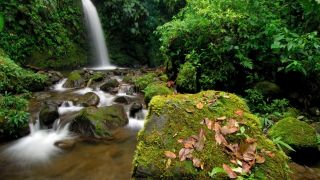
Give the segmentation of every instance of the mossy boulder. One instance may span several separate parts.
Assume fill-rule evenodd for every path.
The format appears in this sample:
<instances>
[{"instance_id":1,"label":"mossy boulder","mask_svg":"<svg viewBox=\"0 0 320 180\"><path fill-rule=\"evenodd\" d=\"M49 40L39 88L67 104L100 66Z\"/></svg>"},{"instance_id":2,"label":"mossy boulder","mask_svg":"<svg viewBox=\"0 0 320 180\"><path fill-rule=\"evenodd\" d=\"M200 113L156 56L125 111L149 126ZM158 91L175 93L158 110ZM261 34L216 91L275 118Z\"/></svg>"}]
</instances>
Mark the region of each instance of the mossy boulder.
<instances>
[{"instance_id":1,"label":"mossy boulder","mask_svg":"<svg viewBox=\"0 0 320 180\"><path fill-rule=\"evenodd\" d=\"M155 82L156 80L157 82L157 75L154 73L149 73L145 74L141 76L135 78L134 81L134 85L135 85L137 89L142 90L143 90L150 84Z\"/></svg>"},{"instance_id":2,"label":"mossy boulder","mask_svg":"<svg viewBox=\"0 0 320 180\"><path fill-rule=\"evenodd\" d=\"M103 91L110 93L112 93L116 92L115 88L116 90L120 84L116 79L111 79L109 80L102 85L101 85L100 89Z\"/></svg>"},{"instance_id":3,"label":"mossy boulder","mask_svg":"<svg viewBox=\"0 0 320 180\"><path fill-rule=\"evenodd\" d=\"M255 85L255 89L256 89L261 92L264 96L269 97L274 97L280 94L281 92L281 91L280 87L276 84L272 82L266 81L261 81L263 82L259 82Z\"/></svg>"},{"instance_id":4,"label":"mossy boulder","mask_svg":"<svg viewBox=\"0 0 320 180\"><path fill-rule=\"evenodd\" d=\"M97 135L101 137L105 137L111 134L113 129L124 126L128 123L128 118L125 111L123 106L115 104L117 105L102 107L93 107L93 106L85 108L79 112L79 113L74 119L71 125L70 129L74 132L81 135L88 137L92 137Z\"/></svg>"},{"instance_id":5,"label":"mossy boulder","mask_svg":"<svg viewBox=\"0 0 320 180\"><path fill-rule=\"evenodd\" d=\"M154 96L159 95L166 95L173 94L173 90L167 87L166 84L162 83L151 83L153 84L149 84L143 91L145 95L145 100L147 103L150 102L150 101Z\"/></svg>"},{"instance_id":6,"label":"mossy boulder","mask_svg":"<svg viewBox=\"0 0 320 180\"><path fill-rule=\"evenodd\" d=\"M255 115L251 114L244 100L235 95L227 93L215 91L206 91L193 95L189 94L181 95L156 96L151 101L149 105L149 109L144 128L139 132L137 149L135 153L133 164L134 168L133 173L133 178L166 179L210 179L208 174L214 167L222 167L223 163L232 166L230 160L231 156L227 153L224 148L215 141L215 132L209 129L204 125L200 123L206 118L218 122L217 118L224 116L234 119L239 122L246 129L245 134L257 140L257 153L264 150L272 152L273 156L264 155L266 161L261 164L256 164L251 171L257 179L288 179L287 156L276 148L272 141L265 137L260 129L259 120ZM168 158L164 155L165 151L170 151L176 154L184 147L177 140L184 139L198 134L202 128L206 138L203 151L193 151L193 157L198 158L204 163L203 169L194 167L191 160L180 161L178 158L172 159L168 166ZM228 142L233 143L239 143L244 137L232 134L227 137ZM241 116L237 115L236 111L244 113ZM226 176L220 178L226 180Z\"/></svg>"},{"instance_id":7,"label":"mossy boulder","mask_svg":"<svg viewBox=\"0 0 320 180\"><path fill-rule=\"evenodd\" d=\"M83 78L80 71L76 70L77 71L73 71L69 74L68 79L63 86L65 88L77 88L84 87L86 86L86 82L85 78Z\"/></svg>"},{"instance_id":8,"label":"mossy boulder","mask_svg":"<svg viewBox=\"0 0 320 180\"><path fill-rule=\"evenodd\" d=\"M80 97L78 103L81 104L81 105L86 107L91 106L97 106L99 104L100 100L99 96L93 92L89 92Z\"/></svg>"},{"instance_id":9,"label":"mossy boulder","mask_svg":"<svg viewBox=\"0 0 320 180\"><path fill-rule=\"evenodd\" d=\"M270 129L269 134L272 138L281 137L281 140L286 143L293 147L294 149L309 148L316 148L317 146L317 141L316 132L315 128L308 124L308 123L298 120L295 118L291 117L287 117L279 121Z\"/></svg>"}]
</instances>

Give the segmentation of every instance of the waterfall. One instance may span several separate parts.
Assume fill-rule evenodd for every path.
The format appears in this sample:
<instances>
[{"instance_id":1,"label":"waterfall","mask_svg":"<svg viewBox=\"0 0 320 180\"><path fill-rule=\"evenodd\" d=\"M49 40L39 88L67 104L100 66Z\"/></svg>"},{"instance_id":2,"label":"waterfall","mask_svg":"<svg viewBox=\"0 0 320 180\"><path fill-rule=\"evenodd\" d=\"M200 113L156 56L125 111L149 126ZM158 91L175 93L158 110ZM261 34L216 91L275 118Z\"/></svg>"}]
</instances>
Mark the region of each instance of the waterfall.
<instances>
[{"instance_id":1,"label":"waterfall","mask_svg":"<svg viewBox=\"0 0 320 180\"><path fill-rule=\"evenodd\" d=\"M92 49L96 59L94 65L98 68L106 67L104 68L111 67L109 60L109 58L107 48L105 42L104 34L103 32L101 23L96 9L93 3L89 0L82 0L83 8L90 37L93 45Z\"/></svg>"}]
</instances>

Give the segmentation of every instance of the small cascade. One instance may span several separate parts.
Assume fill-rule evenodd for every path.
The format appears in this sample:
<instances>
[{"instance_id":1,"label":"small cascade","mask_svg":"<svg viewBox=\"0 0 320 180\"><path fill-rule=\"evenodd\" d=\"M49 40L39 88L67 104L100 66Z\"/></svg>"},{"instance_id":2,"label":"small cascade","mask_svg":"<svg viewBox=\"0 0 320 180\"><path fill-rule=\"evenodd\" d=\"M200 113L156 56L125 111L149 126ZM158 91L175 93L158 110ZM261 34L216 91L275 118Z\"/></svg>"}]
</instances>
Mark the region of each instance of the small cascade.
<instances>
[{"instance_id":1,"label":"small cascade","mask_svg":"<svg viewBox=\"0 0 320 180\"><path fill-rule=\"evenodd\" d=\"M30 124L30 134L18 140L5 149L3 153L10 159L17 163L17 164L22 166L27 165L49 163L50 159L55 156L59 154L62 150L54 145L55 142L67 139L71 139L72 137L68 129L68 125L61 128L45 130L40 129L40 124L38 119L35 124Z\"/></svg>"},{"instance_id":2,"label":"small cascade","mask_svg":"<svg viewBox=\"0 0 320 180\"><path fill-rule=\"evenodd\" d=\"M145 118L147 114L147 109L146 111L145 109L141 111L141 115L137 116L138 117L132 118L130 116L129 121L129 122L127 126L128 127L131 129L135 129L139 130L139 129L143 128L144 124L144 118ZM128 116L129 118L129 113Z\"/></svg>"},{"instance_id":3,"label":"small cascade","mask_svg":"<svg viewBox=\"0 0 320 180\"><path fill-rule=\"evenodd\" d=\"M95 67L95 68L92 69L115 69L116 67L111 65L110 62L108 54L107 47L105 43L105 39L104 34L100 20L96 9L93 3L89 0L82 0L83 10L84 10L85 18L89 33L93 47L92 46L93 53L96 57L96 62L94 63Z\"/></svg>"},{"instance_id":4,"label":"small cascade","mask_svg":"<svg viewBox=\"0 0 320 180\"><path fill-rule=\"evenodd\" d=\"M84 108L82 106L78 106L74 105L75 104L71 101L64 101L58 109L58 111L60 115L64 114L68 112L74 112L79 111Z\"/></svg>"},{"instance_id":5,"label":"small cascade","mask_svg":"<svg viewBox=\"0 0 320 180\"><path fill-rule=\"evenodd\" d=\"M62 92L68 90L68 88L64 88L63 86L67 80L67 78L65 78L63 79L53 86L51 89L54 91Z\"/></svg>"}]
</instances>

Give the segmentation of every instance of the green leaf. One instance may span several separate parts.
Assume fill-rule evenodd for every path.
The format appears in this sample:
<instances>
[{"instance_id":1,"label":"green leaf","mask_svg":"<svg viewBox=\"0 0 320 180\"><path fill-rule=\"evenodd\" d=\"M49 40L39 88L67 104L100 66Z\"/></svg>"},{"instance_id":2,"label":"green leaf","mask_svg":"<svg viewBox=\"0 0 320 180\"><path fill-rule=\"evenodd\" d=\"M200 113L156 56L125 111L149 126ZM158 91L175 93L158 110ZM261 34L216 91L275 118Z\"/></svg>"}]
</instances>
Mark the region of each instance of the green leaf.
<instances>
[{"instance_id":1,"label":"green leaf","mask_svg":"<svg viewBox=\"0 0 320 180\"><path fill-rule=\"evenodd\" d=\"M214 167L210 173L209 171L209 176L212 177L217 174L224 173L226 173L224 169L221 167L215 167L215 169Z\"/></svg>"}]
</instances>

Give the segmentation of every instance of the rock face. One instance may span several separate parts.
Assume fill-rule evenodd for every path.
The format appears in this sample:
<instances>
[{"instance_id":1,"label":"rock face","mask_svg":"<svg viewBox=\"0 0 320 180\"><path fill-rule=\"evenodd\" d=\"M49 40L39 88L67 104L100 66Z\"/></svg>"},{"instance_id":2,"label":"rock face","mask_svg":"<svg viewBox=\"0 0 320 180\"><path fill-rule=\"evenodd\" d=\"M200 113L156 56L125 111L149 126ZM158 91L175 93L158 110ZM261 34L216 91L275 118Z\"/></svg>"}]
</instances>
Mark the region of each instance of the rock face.
<instances>
[{"instance_id":1,"label":"rock face","mask_svg":"<svg viewBox=\"0 0 320 180\"><path fill-rule=\"evenodd\" d=\"M111 131L116 128L124 126L128 123L128 118L124 109L122 105L115 105L104 107L88 107L83 109L74 119L70 126L71 131L72 131L85 137L94 137L97 135L100 137L106 137L111 135Z\"/></svg>"},{"instance_id":2,"label":"rock face","mask_svg":"<svg viewBox=\"0 0 320 180\"><path fill-rule=\"evenodd\" d=\"M48 71L47 74L49 83L52 84L54 84L61 80L64 76L63 75L63 74L57 71Z\"/></svg>"},{"instance_id":3,"label":"rock face","mask_svg":"<svg viewBox=\"0 0 320 180\"><path fill-rule=\"evenodd\" d=\"M129 115L130 117L134 118L138 115L136 114L143 109L143 105L140 103L133 103L130 107L129 111Z\"/></svg>"},{"instance_id":4,"label":"rock face","mask_svg":"<svg viewBox=\"0 0 320 180\"><path fill-rule=\"evenodd\" d=\"M240 98L232 94L214 91L207 91L192 95L179 95L155 96L151 101L149 105L149 114L146 120L144 129L139 132L138 139L138 144L133 163L134 168L133 173L133 178L152 179L210 179L208 174L216 167L222 167L223 163L233 167L239 167L229 161L236 156L226 149L221 145L226 144L230 147L235 144L242 146L247 142L247 136L256 140L256 149L265 160L263 163L257 164L250 170L256 179L288 179L288 170L286 165L288 158L282 151L277 150L276 146L268 139L263 134L259 127L259 119L251 113L245 102ZM220 142L220 145L216 140L221 140L221 135L215 132L216 123L224 127L231 121L239 122L238 128L244 128L246 136L233 134L225 135L226 143ZM203 147L193 144L188 144L186 139L199 138L202 130L203 139L202 137ZM222 174L216 179L227 179L227 175ZM186 156L187 151L191 151L192 148L192 156ZM186 157L186 159L181 161L181 157ZM272 152L269 156L266 152ZM210 126L209 119L212 123Z\"/></svg>"},{"instance_id":5,"label":"rock face","mask_svg":"<svg viewBox=\"0 0 320 180\"><path fill-rule=\"evenodd\" d=\"M113 93L117 92L117 90L114 90L118 88L119 84L119 82L115 79L111 79L109 80L100 87L100 89L106 92Z\"/></svg>"},{"instance_id":6,"label":"rock face","mask_svg":"<svg viewBox=\"0 0 320 180\"><path fill-rule=\"evenodd\" d=\"M78 102L80 104L83 106L87 107L90 106L97 106L99 104L100 100L99 96L96 94L92 92L89 92L87 93L80 97L80 98Z\"/></svg>"},{"instance_id":7,"label":"rock face","mask_svg":"<svg viewBox=\"0 0 320 180\"><path fill-rule=\"evenodd\" d=\"M113 101L116 103L125 104L129 104L130 99L128 97L124 96L120 96L116 97Z\"/></svg>"},{"instance_id":8,"label":"rock face","mask_svg":"<svg viewBox=\"0 0 320 180\"><path fill-rule=\"evenodd\" d=\"M40 112L39 117L40 122L47 126L51 126L55 120L59 118L58 107L58 105L53 103L46 103L46 105L42 108Z\"/></svg>"}]
</instances>

